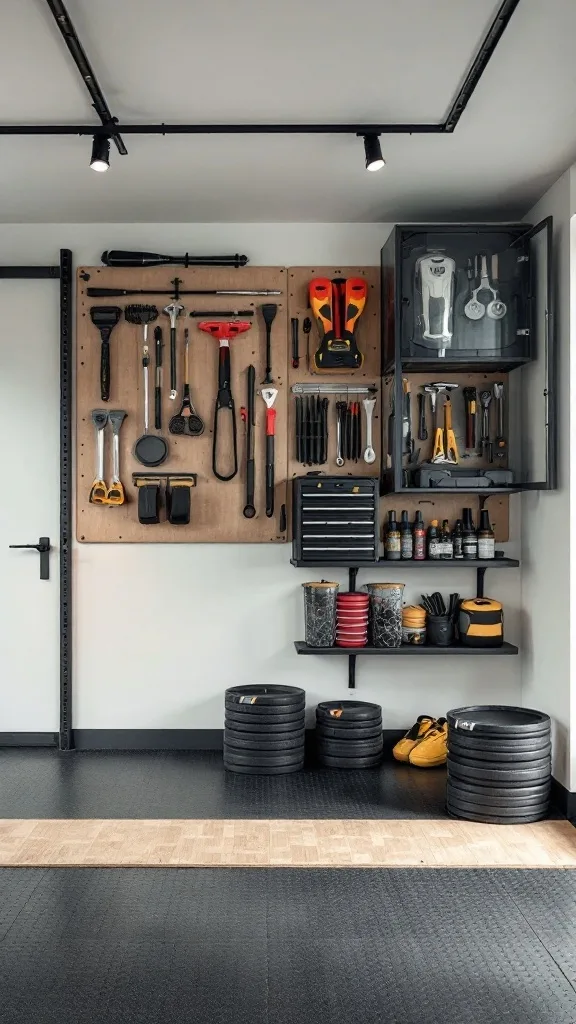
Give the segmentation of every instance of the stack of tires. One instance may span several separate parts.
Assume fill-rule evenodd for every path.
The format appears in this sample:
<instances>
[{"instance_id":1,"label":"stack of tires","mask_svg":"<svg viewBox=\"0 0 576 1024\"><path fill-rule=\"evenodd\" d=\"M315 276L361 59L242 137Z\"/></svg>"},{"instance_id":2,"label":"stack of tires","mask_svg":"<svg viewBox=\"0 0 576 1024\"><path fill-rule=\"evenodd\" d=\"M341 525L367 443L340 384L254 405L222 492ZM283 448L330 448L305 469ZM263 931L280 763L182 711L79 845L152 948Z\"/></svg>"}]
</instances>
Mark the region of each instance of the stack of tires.
<instances>
[{"instance_id":1,"label":"stack of tires","mask_svg":"<svg viewBox=\"0 0 576 1024\"><path fill-rule=\"evenodd\" d=\"M547 817L551 784L551 738L549 717L537 711L516 707L489 705L459 708L448 713L448 758L447 811L453 816L469 820L497 824L517 824L537 821Z\"/></svg>"},{"instance_id":2,"label":"stack of tires","mask_svg":"<svg viewBox=\"0 0 576 1024\"><path fill-rule=\"evenodd\" d=\"M316 747L317 759L321 765L332 768L359 769L374 767L381 762L383 747L382 718L381 707L377 704L355 701L320 702L316 710Z\"/></svg>"},{"instance_id":3,"label":"stack of tires","mask_svg":"<svg viewBox=\"0 0 576 1024\"><path fill-rule=\"evenodd\" d=\"M304 764L305 738L305 691L299 688L286 686L245 685L231 687L225 691L224 766L229 772L265 775L292 773L301 770Z\"/></svg>"}]
</instances>

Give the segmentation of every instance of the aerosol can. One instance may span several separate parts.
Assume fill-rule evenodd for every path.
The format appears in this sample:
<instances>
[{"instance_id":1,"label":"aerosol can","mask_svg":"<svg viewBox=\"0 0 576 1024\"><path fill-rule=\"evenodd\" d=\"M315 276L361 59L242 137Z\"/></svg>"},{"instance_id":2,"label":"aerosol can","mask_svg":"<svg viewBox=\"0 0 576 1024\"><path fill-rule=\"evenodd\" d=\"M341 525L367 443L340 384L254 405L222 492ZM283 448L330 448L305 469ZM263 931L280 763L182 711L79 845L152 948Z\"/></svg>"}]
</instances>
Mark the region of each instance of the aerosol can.
<instances>
[{"instance_id":1,"label":"aerosol can","mask_svg":"<svg viewBox=\"0 0 576 1024\"><path fill-rule=\"evenodd\" d=\"M422 331L422 340L430 347L438 348L438 358L445 358L446 348L451 346L453 334L453 313L456 265L454 259L439 253L431 253L419 258L416 263L416 291L420 292L422 307L419 320Z\"/></svg>"}]
</instances>

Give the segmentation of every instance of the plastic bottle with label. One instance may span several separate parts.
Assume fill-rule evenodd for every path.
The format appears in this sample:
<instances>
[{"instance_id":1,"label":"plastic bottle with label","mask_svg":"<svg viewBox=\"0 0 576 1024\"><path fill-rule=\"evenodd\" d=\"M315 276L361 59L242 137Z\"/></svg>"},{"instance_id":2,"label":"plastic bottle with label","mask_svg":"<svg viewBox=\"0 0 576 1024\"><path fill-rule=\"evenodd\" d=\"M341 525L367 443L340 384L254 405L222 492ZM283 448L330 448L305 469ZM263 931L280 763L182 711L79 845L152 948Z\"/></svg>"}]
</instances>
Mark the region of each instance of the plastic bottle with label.
<instances>
[{"instance_id":1,"label":"plastic bottle with label","mask_svg":"<svg viewBox=\"0 0 576 1024\"><path fill-rule=\"evenodd\" d=\"M489 518L489 514L487 509L482 509L479 529L478 534L478 559L494 559L495 555L495 536Z\"/></svg>"},{"instance_id":2,"label":"plastic bottle with label","mask_svg":"<svg viewBox=\"0 0 576 1024\"><path fill-rule=\"evenodd\" d=\"M388 521L385 540L385 557L389 560L401 560L401 536L396 517L396 512L392 509L388 514Z\"/></svg>"},{"instance_id":3,"label":"plastic bottle with label","mask_svg":"<svg viewBox=\"0 0 576 1024\"><path fill-rule=\"evenodd\" d=\"M445 560L452 560L454 556L454 551L452 533L449 526L449 522L446 518L442 524L442 528L440 542L440 557Z\"/></svg>"},{"instance_id":4,"label":"plastic bottle with label","mask_svg":"<svg viewBox=\"0 0 576 1024\"><path fill-rule=\"evenodd\" d=\"M455 524L455 528L453 534L453 553L454 559L463 559L463 525L462 520L458 519Z\"/></svg>"},{"instance_id":5,"label":"plastic bottle with label","mask_svg":"<svg viewBox=\"0 0 576 1024\"><path fill-rule=\"evenodd\" d=\"M408 518L409 514L407 510L401 512L400 532L401 538L401 558L404 560L412 560L413 556L414 546L412 528Z\"/></svg>"},{"instance_id":6,"label":"plastic bottle with label","mask_svg":"<svg viewBox=\"0 0 576 1024\"><path fill-rule=\"evenodd\" d=\"M413 556L414 560L426 560L426 532L421 511L417 510L413 525Z\"/></svg>"},{"instance_id":7,"label":"plastic bottle with label","mask_svg":"<svg viewBox=\"0 0 576 1024\"><path fill-rule=\"evenodd\" d=\"M438 520L432 520L428 528L427 535L428 557L431 560L439 560L441 557L440 537L438 531Z\"/></svg>"},{"instance_id":8,"label":"plastic bottle with label","mask_svg":"<svg viewBox=\"0 0 576 1024\"><path fill-rule=\"evenodd\" d=\"M463 526L463 558L469 560L478 560L478 540L472 517L472 512L471 508L466 508L462 510L464 515Z\"/></svg>"}]
</instances>

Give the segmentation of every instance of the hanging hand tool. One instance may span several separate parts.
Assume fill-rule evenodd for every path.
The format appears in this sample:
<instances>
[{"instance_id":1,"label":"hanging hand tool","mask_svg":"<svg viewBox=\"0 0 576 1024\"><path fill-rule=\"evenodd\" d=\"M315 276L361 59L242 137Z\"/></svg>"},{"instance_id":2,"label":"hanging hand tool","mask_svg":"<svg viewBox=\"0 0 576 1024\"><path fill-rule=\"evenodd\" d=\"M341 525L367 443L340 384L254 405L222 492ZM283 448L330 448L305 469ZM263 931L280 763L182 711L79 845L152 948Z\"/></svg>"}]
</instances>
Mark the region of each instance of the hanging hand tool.
<instances>
[{"instance_id":1,"label":"hanging hand tool","mask_svg":"<svg viewBox=\"0 0 576 1024\"><path fill-rule=\"evenodd\" d=\"M291 318L292 349L292 366L294 369L298 369L300 360L299 351L299 322L298 318Z\"/></svg>"},{"instance_id":2,"label":"hanging hand tool","mask_svg":"<svg viewBox=\"0 0 576 1024\"><path fill-rule=\"evenodd\" d=\"M243 510L243 516L250 519L254 517L256 513L254 502L255 488L255 463L254 459L255 431L255 377L256 373L254 365L249 365L247 371L247 396L246 407L241 407L241 417L245 425L246 435L246 503Z\"/></svg>"},{"instance_id":3,"label":"hanging hand tool","mask_svg":"<svg viewBox=\"0 0 576 1024\"><path fill-rule=\"evenodd\" d=\"M304 398L300 395L295 395L295 452L296 460L300 463L304 463L303 452L303 434L304 430L303 413Z\"/></svg>"},{"instance_id":4,"label":"hanging hand tool","mask_svg":"<svg viewBox=\"0 0 576 1024\"><path fill-rule=\"evenodd\" d=\"M506 315L507 306L499 297L498 291L494 288L489 279L486 254L482 254L480 258L481 266L480 285L472 291L470 299L464 309L465 315L472 320L478 320L483 318L485 314L491 319L500 320ZM493 296L487 305L477 298L480 292L489 292Z\"/></svg>"},{"instance_id":5,"label":"hanging hand tool","mask_svg":"<svg viewBox=\"0 0 576 1024\"><path fill-rule=\"evenodd\" d=\"M505 458L507 444L504 431L504 382L495 382L493 386L494 399L496 403L497 415L496 457L499 459Z\"/></svg>"},{"instance_id":6,"label":"hanging hand tool","mask_svg":"<svg viewBox=\"0 0 576 1024\"><path fill-rule=\"evenodd\" d=\"M162 371L163 339L162 328L158 326L154 329L155 349L155 430L161 430L162 424Z\"/></svg>"},{"instance_id":7,"label":"hanging hand tool","mask_svg":"<svg viewBox=\"0 0 576 1024\"><path fill-rule=\"evenodd\" d=\"M475 387L464 387L463 392L465 402L466 434L465 445L467 452L475 451L476 446L476 431L477 409L477 391Z\"/></svg>"},{"instance_id":8,"label":"hanging hand tool","mask_svg":"<svg viewBox=\"0 0 576 1024\"><path fill-rule=\"evenodd\" d=\"M102 253L101 258L103 264L110 267L151 267L165 265L182 265L186 267L195 266L219 266L244 267L249 261L245 255L205 256L191 256L187 253L182 256L169 256L156 253L134 251L110 250Z\"/></svg>"},{"instance_id":9,"label":"hanging hand tool","mask_svg":"<svg viewBox=\"0 0 576 1024\"><path fill-rule=\"evenodd\" d=\"M113 467L112 482L107 494L107 504L112 505L122 505L125 501L125 494L123 485L120 478L120 455L119 436L122 425L127 414L124 410L110 410L108 418L112 428L113 436L113 443L112 447L113 457Z\"/></svg>"},{"instance_id":10,"label":"hanging hand tool","mask_svg":"<svg viewBox=\"0 0 576 1024\"><path fill-rule=\"evenodd\" d=\"M238 471L236 418L235 417L235 407L231 389L231 372L230 341L234 338L250 329L251 323L243 321L203 321L197 325L199 329L219 340L218 387L214 411L213 429L212 468L214 476L221 481L226 482L234 478ZM232 446L232 467L229 473L221 473L218 467L218 431L219 415L222 409L228 410L230 414L230 427ZM225 450L229 453L230 449L227 445Z\"/></svg>"},{"instance_id":11,"label":"hanging hand tool","mask_svg":"<svg viewBox=\"0 0 576 1024\"><path fill-rule=\"evenodd\" d=\"M444 407L445 428L446 442L446 462L453 464L457 464L459 460L458 451L455 436L452 425L452 402L447 392Z\"/></svg>"},{"instance_id":12,"label":"hanging hand tool","mask_svg":"<svg viewBox=\"0 0 576 1024\"><path fill-rule=\"evenodd\" d=\"M184 379L182 403L178 414L170 418L169 425L169 430L172 434L196 437L204 433L205 426L203 420L196 411L190 397L189 366L189 330L184 328ZM184 410L188 410L188 415L184 417Z\"/></svg>"},{"instance_id":13,"label":"hanging hand tool","mask_svg":"<svg viewBox=\"0 0 576 1024\"><path fill-rule=\"evenodd\" d=\"M403 394L402 423L403 449L403 454L412 455L414 448L414 444L412 436L411 415L411 388L410 381L404 377L402 378Z\"/></svg>"},{"instance_id":14,"label":"hanging hand tool","mask_svg":"<svg viewBox=\"0 0 576 1024\"><path fill-rule=\"evenodd\" d=\"M364 451L363 458L366 463L370 465L374 463L376 459L376 454L373 446L372 427L372 422L374 410L376 403L376 398L364 399L362 404L364 408L366 420L366 447Z\"/></svg>"},{"instance_id":15,"label":"hanging hand tool","mask_svg":"<svg viewBox=\"0 0 576 1024\"><path fill-rule=\"evenodd\" d=\"M282 294L281 290L275 289L262 289L258 290L248 289L203 289L181 290L175 286L171 289L132 289L97 287L87 287L86 294L90 297L118 297L132 295L167 295L174 296L176 292L180 295L206 295L213 296L217 295L254 296L269 296Z\"/></svg>"},{"instance_id":16,"label":"hanging hand tool","mask_svg":"<svg viewBox=\"0 0 576 1024\"><path fill-rule=\"evenodd\" d=\"M128 322L134 325L143 327L143 345L147 347L148 341L148 326L158 318L159 313L156 305L140 304L128 304L125 308L124 312L125 318Z\"/></svg>"},{"instance_id":17,"label":"hanging hand tool","mask_svg":"<svg viewBox=\"0 0 576 1024\"><path fill-rule=\"evenodd\" d=\"M338 401L336 404L337 432L336 442L337 440L336 465L340 468L344 467L345 462L343 455L343 442L344 436L347 405L346 401Z\"/></svg>"},{"instance_id":18,"label":"hanging hand tool","mask_svg":"<svg viewBox=\"0 0 576 1024\"><path fill-rule=\"evenodd\" d=\"M104 478L104 432L108 419L108 414L107 410L97 409L92 411L91 417L96 433L96 470L95 477L90 490L89 501L95 504L107 504L108 490Z\"/></svg>"},{"instance_id":19,"label":"hanging hand tool","mask_svg":"<svg viewBox=\"0 0 576 1024\"><path fill-rule=\"evenodd\" d=\"M272 325L278 310L278 305L271 303L261 305L261 311L265 326L266 336L266 363L265 376L262 384L269 386L274 383L271 374L271 337Z\"/></svg>"},{"instance_id":20,"label":"hanging hand tool","mask_svg":"<svg viewBox=\"0 0 576 1024\"><path fill-rule=\"evenodd\" d=\"M314 373L313 368L311 368L310 359L310 336L312 325L311 317L306 317L303 322L302 330L306 338L306 365L308 373Z\"/></svg>"},{"instance_id":21,"label":"hanging hand tool","mask_svg":"<svg viewBox=\"0 0 576 1024\"><path fill-rule=\"evenodd\" d=\"M328 457L328 421L329 399L325 397L321 399L321 423L322 431L321 458L320 460L321 464L326 464Z\"/></svg>"},{"instance_id":22,"label":"hanging hand tool","mask_svg":"<svg viewBox=\"0 0 576 1024\"><path fill-rule=\"evenodd\" d=\"M149 347L145 343L142 348L143 392L143 408L144 432L137 440L134 447L134 457L142 464L148 467L157 467L165 461L168 455L168 443L163 437L149 433Z\"/></svg>"},{"instance_id":23,"label":"hanging hand tool","mask_svg":"<svg viewBox=\"0 0 576 1024\"><path fill-rule=\"evenodd\" d=\"M172 302L163 309L164 314L169 317L170 321L170 392L169 396L170 400L175 400L177 396L177 357L176 340L177 320L184 309L183 305L176 302Z\"/></svg>"},{"instance_id":24,"label":"hanging hand tool","mask_svg":"<svg viewBox=\"0 0 576 1024\"><path fill-rule=\"evenodd\" d=\"M95 306L90 308L90 314L92 322L99 331L101 338L100 388L101 388L101 401L108 401L110 397L111 378L110 363L110 337L113 329L121 317L123 311L117 306Z\"/></svg>"},{"instance_id":25,"label":"hanging hand tool","mask_svg":"<svg viewBox=\"0 0 576 1024\"><path fill-rule=\"evenodd\" d=\"M320 345L314 356L314 369L318 372L341 372L362 368L363 357L358 348L355 336L358 322L365 308L368 292L367 282L363 278L338 279L318 278L311 281L309 287L309 299L311 308L317 323L320 336Z\"/></svg>"},{"instance_id":26,"label":"hanging hand tool","mask_svg":"<svg viewBox=\"0 0 576 1024\"><path fill-rule=\"evenodd\" d=\"M261 390L261 396L266 405L266 462L265 466L266 496L266 516L270 518L274 513L275 479L275 455L274 448L276 411L273 407L278 394L278 389L270 387L266 387Z\"/></svg>"},{"instance_id":27,"label":"hanging hand tool","mask_svg":"<svg viewBox=\"0 0 576 1024\"><path fill-rule=\"evenodd\" d=\"M227 310L223 311L217 310L194 310L189 313L189 317L200 319L210 317L217 317L225 319L230 319L238 317L254 317L254 310Z\"/></svg>"},{"instance_id":28,"label":"hanging hand tool","mask_svg":"<svg viewBox=\"0 0 576 1024\"><path fill-rule=\"evenodd\" d=\"M445 427L451 432L450 443L452 455L448 452L448 436L446 442L446 449L444 443L444 432L440 423L440 409L438 399L440 395L445 395L449 400L449 393L458 387L456 383L436 382L425 386L424 390L431 395L431 403L434 425L434 441L432 459L433 463L454 462L453 456L455 452L457 462L457 450L451 422L451 406L448 412L448 419L445 418Z\"/></svg>"},{"instance_id":29,"label":"hanging hand tool","mask_svg":"<svg viewBox=\"0 0 576 1024\"><path fill-rule=\"evenodd\" d=\"M425 408L426 404L426 396L424 392L419 392L417 396L418 412L418 440L428 440L428 434L426 426L426 412Z\"/></svg>"},{"instance_id":30,"label":"hanging hand tool","mask_svg":"<svg viewBox=\"0 0 576 1024\"><path fill-rule=\"evenodd\" d=\"M490 416L489 412L492 399L492 393L487 390L483 390L480 394L480 401L482 409L482 429L480 441L481 452L484 457L488 456L489 461L493 462L493 453L492 444L490 440Z\"/></svg>"}]
</instances>

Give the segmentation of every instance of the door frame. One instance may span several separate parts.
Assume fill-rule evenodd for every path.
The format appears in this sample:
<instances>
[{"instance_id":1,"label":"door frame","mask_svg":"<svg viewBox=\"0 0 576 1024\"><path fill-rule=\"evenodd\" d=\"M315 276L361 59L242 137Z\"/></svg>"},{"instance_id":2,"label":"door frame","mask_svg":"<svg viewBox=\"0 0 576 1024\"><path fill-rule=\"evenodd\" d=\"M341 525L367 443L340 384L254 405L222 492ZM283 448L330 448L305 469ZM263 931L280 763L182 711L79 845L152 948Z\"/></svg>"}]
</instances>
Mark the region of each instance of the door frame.
<instances>
[{"instance_id":1,"label":"door frame","mask_svg":"<svg viewBox=\"0 0 576 1024\"><path fill-rule=\"evenodd\" d=\"M59 668L59 721L58 746L61 751L73 750L72 711L72 489L72 426L73 358L72 331L73 281L72 252L67 249L60 249L59 265L47 266L0 266L0 279L51 279L59 281L60 337L60 458L59 587L60 660Z\"/></svg>"}]
</instances>

